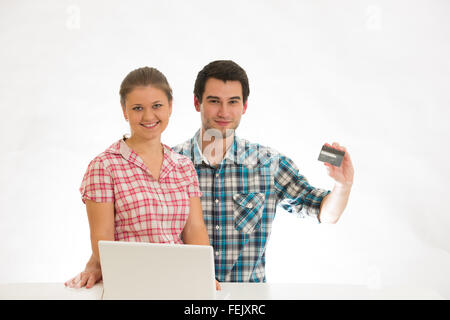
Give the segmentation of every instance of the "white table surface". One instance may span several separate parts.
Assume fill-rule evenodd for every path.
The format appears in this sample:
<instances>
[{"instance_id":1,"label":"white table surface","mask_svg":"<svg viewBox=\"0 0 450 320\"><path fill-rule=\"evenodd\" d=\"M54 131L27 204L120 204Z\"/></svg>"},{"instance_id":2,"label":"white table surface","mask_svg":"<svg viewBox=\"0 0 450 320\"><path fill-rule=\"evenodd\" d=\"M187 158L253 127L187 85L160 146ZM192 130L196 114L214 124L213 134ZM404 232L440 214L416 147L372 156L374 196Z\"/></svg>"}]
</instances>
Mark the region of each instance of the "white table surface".
<instances>
[{"instance_id":1,"label":"white table surface","mask_svg":"<svg viewBox=\"0 0 450 320\"><path fill-rule=\"evenodd\" d=\"M315 284L291 284L269 283L221 283L222 291L218 293L218 299L233 300L333 300L376 300L380 299L391 300L405 299L410 300L437 300L444 299L439 293L431 289L412 287L389 287L377 289L372 289L362 285ZM5 300L96 300L102 299L103 287L102 283L98 283L91 289L82 288L78 289L65 287L63 283L12 283L8 284L0 284L0 299Z\"/></svg>"}]
</instances>

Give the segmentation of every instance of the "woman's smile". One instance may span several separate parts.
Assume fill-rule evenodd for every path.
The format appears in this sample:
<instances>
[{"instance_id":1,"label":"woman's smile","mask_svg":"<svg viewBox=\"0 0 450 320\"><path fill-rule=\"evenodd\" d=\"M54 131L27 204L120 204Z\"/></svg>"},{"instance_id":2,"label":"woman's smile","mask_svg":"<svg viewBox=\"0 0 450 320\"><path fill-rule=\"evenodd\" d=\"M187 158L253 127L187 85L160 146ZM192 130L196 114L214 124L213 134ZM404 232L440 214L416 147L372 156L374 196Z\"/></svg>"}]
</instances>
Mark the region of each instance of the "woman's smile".
<instances>
[{"instance_id":1,"label":"woman's smile","mask_svg":"<svg viewBox=\"0 0 450 320\"><path fill-rule=\"evenodd\" d=\"M149 122L143 123L141 123L141 127L142 126L147 129L152 129L156 127L161 121L155 121L157 122L147 123Z\"/></svg>"}]
</instances>

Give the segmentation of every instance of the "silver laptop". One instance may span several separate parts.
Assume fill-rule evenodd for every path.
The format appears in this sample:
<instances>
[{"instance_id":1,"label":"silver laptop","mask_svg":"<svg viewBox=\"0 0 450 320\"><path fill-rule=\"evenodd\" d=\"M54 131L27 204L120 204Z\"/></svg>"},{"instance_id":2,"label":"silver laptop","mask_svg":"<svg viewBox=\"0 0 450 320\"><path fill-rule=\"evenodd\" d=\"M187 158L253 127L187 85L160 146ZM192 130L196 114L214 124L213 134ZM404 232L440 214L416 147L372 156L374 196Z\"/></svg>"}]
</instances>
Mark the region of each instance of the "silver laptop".
<instances>
[{"instance_id":1,"label":"silver laptop","mask_svg":"<svg viewBox=\"0 0 450 320\"><path fill-rule=\"evenodd\" d=\"M185 300L198 299L216 299L215 273L214 266L213 250L211 246L197 245L160 244L137 242L107 241L98 241L104 288L103 299L181 299Z\"/></svg>"}]
</instances>

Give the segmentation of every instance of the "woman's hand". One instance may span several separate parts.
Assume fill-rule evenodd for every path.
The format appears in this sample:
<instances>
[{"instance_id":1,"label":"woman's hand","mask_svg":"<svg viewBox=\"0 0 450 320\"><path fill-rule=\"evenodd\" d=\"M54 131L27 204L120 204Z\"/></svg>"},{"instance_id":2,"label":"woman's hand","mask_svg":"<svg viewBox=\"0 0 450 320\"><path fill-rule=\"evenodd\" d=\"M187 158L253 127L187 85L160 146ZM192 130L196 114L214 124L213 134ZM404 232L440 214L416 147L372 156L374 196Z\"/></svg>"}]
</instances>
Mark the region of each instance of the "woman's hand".
<instances>
[{"instance_id":1,"label":"woman's hand","mask_svg":"<svg viewBox=\"0 0 450 320\"><path fill-rule=\"evenodd\" d=\"M98 282L102 279L101 267L99 263L93 261L93 255L87 264L85 270L76 276L69 280L65 282L65 287L76 288L80 288L86 286L87 289L91 288Z\"/></svg>"}]
</instances>

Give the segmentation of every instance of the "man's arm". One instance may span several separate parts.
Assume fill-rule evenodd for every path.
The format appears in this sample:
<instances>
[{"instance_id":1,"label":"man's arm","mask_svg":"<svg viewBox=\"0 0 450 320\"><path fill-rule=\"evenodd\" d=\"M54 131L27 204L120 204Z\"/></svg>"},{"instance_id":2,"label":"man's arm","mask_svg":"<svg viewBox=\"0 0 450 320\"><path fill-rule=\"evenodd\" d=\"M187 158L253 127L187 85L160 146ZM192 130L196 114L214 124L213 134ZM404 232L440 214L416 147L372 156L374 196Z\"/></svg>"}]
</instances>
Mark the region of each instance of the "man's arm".
<instances>
[{"instance_id":1,"label":"man's arm","mask_svg":"<svg viewBox=\"0 0 450 320\"><path fill-rule=\"evenodd\" d=\"M328 173L335 181L335 185L331 193L324 197L320 207L319 220L323 223L336 223L339 219L347 205L353 183L354 169L349 155L345 148L334 142L332 146L325 144L326 145L345 152L345 155L341 167L336 167L328 163L325 163L328 169Z\"/></svg>"}]
</instances>

